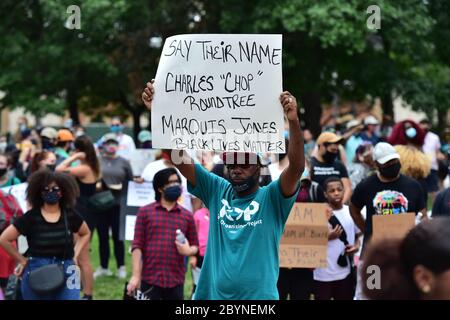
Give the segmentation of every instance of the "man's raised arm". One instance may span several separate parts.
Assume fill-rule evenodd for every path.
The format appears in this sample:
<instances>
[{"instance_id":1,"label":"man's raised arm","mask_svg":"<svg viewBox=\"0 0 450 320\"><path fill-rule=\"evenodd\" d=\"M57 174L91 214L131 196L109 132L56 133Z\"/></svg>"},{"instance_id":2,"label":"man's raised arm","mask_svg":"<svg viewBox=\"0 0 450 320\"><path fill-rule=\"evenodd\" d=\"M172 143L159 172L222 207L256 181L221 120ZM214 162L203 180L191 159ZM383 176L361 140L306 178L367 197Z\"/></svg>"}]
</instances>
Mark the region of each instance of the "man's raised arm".
<instances>
[{"instance_id":1,"label":"man's raised arm","mask_svg":"<svg viewBox=\"0 0 450 320\"><path fill-rule=\"evenodd\" d=\"M289 166L281 173L280 182L282 192L285 197L288 197L293 195L297 189L300 178L304 170L305 159L304 154L304 144L303 133L300 127L300 122L297 113L297 105L296 98L286 91L280 95L280 100L289 123L289 147L288 152Z\"/></svg>"},{"instance_id":2,"label":"man's raised arm","mask_svg":"<svg viewBox=\"0 0 450 320\"><path fill-rule=\"evenodd\" d=\"M182 150L172 150L171 155L172 161L176 167L192 186L196 186L195 168L193 159L188 155L186 151ZM148 82L142 94L142 100L149 111L151 109L154 92L154 88L153 86L154 80L151 80L151 82Z\"/></svg>"}]
</instances>

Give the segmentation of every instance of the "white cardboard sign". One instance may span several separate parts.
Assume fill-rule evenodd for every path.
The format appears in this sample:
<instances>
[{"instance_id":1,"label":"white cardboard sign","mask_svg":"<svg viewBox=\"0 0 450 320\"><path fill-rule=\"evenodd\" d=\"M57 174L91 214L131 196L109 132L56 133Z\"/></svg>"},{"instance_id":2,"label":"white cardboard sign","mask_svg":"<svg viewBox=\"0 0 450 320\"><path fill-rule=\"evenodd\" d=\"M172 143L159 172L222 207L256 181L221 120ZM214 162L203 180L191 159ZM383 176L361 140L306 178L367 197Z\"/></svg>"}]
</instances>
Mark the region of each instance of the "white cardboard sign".
<instances>
[{"instance_id":1,"label":"white cardboard sign","mask_svg":"<svg viewBox=\"0 0 450 320\"><path fill-rule=\"evenodd\" d=\"M132 207L142 207L154 201L155 194L154 192L152 183L145 182L140 184L129 180L128 184L127 201L126 205Z\"/></svg>"},{"instance_id":2,"label":"white cardboard sign","mask_svg":"<svg viewBox=\"0 0 450 320\"><path fill-rule=\"evenodd\" d=\"M285 149L283 133L284 129L283 111L279 99L282 89L282 35L193 34L172 36L166 39L162 52L154 84L155 92L152 107L152 123L153 147L160 148L186 150L200 150L242 152L283 153Z\"/></svg>"}]
</instances>

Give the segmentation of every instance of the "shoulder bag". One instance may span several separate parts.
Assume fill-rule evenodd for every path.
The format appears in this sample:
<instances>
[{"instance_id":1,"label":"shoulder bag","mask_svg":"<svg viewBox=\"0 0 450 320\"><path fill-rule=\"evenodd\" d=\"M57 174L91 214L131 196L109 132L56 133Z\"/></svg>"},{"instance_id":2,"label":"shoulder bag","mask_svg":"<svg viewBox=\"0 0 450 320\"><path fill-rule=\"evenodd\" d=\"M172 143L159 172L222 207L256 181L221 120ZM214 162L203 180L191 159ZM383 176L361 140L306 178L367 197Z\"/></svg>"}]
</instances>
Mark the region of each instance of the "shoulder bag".
<instances>
[{"instance_id":1,"label":"shoulder bag","mask_svg":"<svg viewBox=\"0 0 450 320\"><path fill-rule=\"evenodd\" d=\"M105 187L106 185L102 179L102 181L103 191L94 194L86 199L86 202L89 207L97 212L102 212L107 211L114 207L117 203L115 198L112 192L109 188Z\"/></svg>"}]
</instances>

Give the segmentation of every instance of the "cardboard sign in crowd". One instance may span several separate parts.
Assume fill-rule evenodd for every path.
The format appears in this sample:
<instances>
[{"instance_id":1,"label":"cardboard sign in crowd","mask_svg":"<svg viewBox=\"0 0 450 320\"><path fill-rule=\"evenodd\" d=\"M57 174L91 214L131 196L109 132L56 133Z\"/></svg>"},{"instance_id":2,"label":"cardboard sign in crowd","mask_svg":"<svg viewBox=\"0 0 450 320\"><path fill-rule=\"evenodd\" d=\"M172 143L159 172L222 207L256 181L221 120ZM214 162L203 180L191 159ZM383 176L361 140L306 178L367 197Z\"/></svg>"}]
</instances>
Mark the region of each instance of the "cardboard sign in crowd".
<instances>
[{"instance_id":1,"label":"cardboard sign in crowd","mask_svg":"<svg viewBox=\"0 0 450 320\"><path fill-rule=\"evenodd\" d=\"M385 238L401 238L405 237L408 232L415 226L415 213L405 213L401 214L379 215L372 216L372 223L373 229L371 241L376 241Z\"/></svg>"},{"instance_id":2,"label":"cardboard sign in crowd","mask_svg":"<svg viewBox=\"0 0 450 320\"><path fill-rule=\"evenodd\" d=\"M295 203L288 218L282 238L280 242L280 267L291 268L310 268L327 267L328 225L328 220L326 212L327 204L321 203Z\"/></svg>"}]
</instances>

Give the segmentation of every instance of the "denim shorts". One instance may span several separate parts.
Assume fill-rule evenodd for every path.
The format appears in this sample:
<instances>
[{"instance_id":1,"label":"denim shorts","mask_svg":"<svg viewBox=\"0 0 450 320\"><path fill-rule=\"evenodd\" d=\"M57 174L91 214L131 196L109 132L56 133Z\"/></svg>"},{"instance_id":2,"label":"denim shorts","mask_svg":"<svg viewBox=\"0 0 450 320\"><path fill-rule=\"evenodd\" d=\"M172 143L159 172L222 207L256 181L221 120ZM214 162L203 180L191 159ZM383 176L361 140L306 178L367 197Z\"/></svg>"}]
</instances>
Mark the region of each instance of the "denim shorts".
<instances>
[{"instance_id":1,"label":"denim shorts","mask_svg":"<svg viewBox=\"0 0 450 320\"><path fill-rule=\"evenodd\" d=\"M72 259L68 260L64 260L56 258L36 257L30 257L23 273L22 278L22 283L21 287L23 299L26 300L80 300L80 272L78 267L74 263ZM66 282L62 288L56 292L45 294L36 294L31 288L28 281L30 272L46 265L54 264L55 263L63 263L66 277Z\"/></svg>"}]
</instances>

